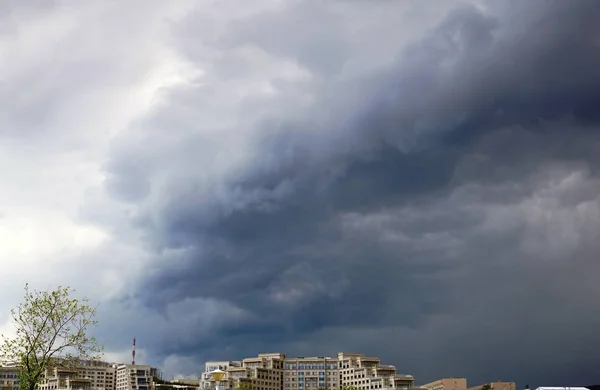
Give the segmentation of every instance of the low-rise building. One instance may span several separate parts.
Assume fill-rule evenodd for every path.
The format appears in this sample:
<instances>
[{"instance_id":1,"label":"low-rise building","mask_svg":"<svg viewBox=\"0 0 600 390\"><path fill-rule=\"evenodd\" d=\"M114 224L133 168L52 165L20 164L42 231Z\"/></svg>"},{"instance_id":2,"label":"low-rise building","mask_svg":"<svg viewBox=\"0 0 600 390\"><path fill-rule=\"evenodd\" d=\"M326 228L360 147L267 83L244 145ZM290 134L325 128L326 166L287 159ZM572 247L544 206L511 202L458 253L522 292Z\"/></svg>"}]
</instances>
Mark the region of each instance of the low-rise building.
<instances>
[{"instance_id":1,"label":"low-rise building","mask_svg":"<svg viewBox=\"0 0 600 390\"><path fill-rule=\"evenodd\" d=\"M398 374L395 366L381 364L380 359L356 353L340 353L335 357L287 357L282 353L267 353L237 361L211 361L206 363L201 382L201 388L208 389L214 387L211 372L217 369L223 370L225 374L219 384L219 390L226 390L240 388L247 390L338 390L348 385L361 390L398 389L402 390L414 387L414 378L410 375Z\"/></svg>"},{"instance_id":2,"label":"low-rise building","mask_svg":"<svg viewBox=\"0 0 600 390\"><path fill-rule=\"evenodd\" d=\"M0 390L19 390L18 371L18 367L14 366L2 366L0 369Z\"/></svg>"},{"instance_id":3,"label":"low-rise building","mask_svg":"<svg viewBox=\"0 0 600 390\"><path fill-rule=\"evenodd\" d=\"M428 390L467 390L467 382L466 378L444 378L425 384L419 386Z\"/></svg>"},{"instance_id":4,"label":"low-rise building","mask_svg":"<svg viewBox=\"0 0 600 390\"><path fill-rule=\"evenodd\" d=\"M345 385L367 390L376 389L406 389L414 387L414 376L406 374L398 374L395 366L391 365L383 365L378 357L369 357L362 354L354 353L338 353L339 381L341 388Z\"/></svg>"},{"instance_id":5,"label":"low-rise building","mask_svg":"<svg viewBox=\"0 0 600 390\"><path fill-rule=\"evenodd\" d=\"M59 366L45 368L43 382L38 386L40 390L92 390L91 380L80 374L80 370L78 368Z\"/></svg>"},{"instance_id":6,"label":"low-rise building","mask_svg":"<svg viewBox=\"0 0 600 390\"><path fill-rule=\"evenodd\" d=\"M198 390L199 384L200 386L199 380L192 380L184 379L167 381L159 379L155 381L155 390Z\"/></svg>"},{"instance_id":7,"label":"low-rise building","mask_svg":"<svg viewBox=\"0 0 600 390\"><path fill-rule=\"evenodd\" d=\"M70 366L59 365L47 367L44 372L42 381L38 386L39 390L155 390L153 377L158 374L158 370L146 365L140 365L118 364L99 361L84 361L76 365ZM14 378L18 376L19 367L12 367ZM0 390L20 390L13 385L13 388L0 388ZM8 368L0 367L0 371L3 369L8 370Z\"/></svg>"},{"instance_id":8,"label":"low-rise building","mask_svg":"<svg viewBox=\"0 0 600 390\"><path fill-rule=\"evenodd\" d=\"M492 390L516 390L516 383L514 382L506 382L498 380L499 381L486 383L475 386L470 387L466 390L481 390L481 388L487 385L489 385L489 389Z\"/></svg>"}]
</instances>

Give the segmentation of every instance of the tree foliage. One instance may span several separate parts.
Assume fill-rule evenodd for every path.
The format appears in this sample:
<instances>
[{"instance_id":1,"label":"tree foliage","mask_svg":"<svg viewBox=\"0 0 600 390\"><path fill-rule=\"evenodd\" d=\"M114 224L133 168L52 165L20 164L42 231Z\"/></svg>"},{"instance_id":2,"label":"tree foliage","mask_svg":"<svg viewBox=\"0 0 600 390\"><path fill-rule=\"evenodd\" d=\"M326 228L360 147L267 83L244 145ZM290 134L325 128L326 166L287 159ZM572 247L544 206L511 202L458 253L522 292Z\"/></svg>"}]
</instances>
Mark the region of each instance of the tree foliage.
<instances>
[{"instance_id":1,"label":"tree foliage","mask_svg":"<svg viewBox=\"0 0 600 390\"><path fill-rule=\"evenodd\" d=\"M489 384L485 384L481 386L480 390L492 390L492 388L491 384L487 383Z\"/></svg>"},{"instance_id":2,"label":"tree foliage","mask_svg":"<svg viewBox=\"0 0 600 390\"><path fill-rule=\"evenodd\" d=\"M359 390L361 389L357 386L353 385L342 385L340 388L340 390Z\"/></svg>"},{"instance_id":3,"label":"tree foliage","mask_svg":"<svg viewBox=\"0 0 600 390\"><path fill-rule=\"evenodd\" d=\"M9 362L18 364L20 368L19 376L20 388L24 390L34 390L43 378L44 370L48 367L54 365L75 366L86 360L97 360L102 349L97 343L96 339L88 335L88 329L98 323L94 318L97 310L91 307L87 299L79 300L71 297L72 288L60 286L52 291L31 291L26 284L24 300L17 308L11 311L12 317L16 330L16 336L11 338L2 335L2 344L0 348L0 359L4 362Z\"/></svg>"},{"instance_id":4,"label":"tree foliage","mask_svg":"<svg viewBox=\"0 0 600 390\"><path fill-rule=\"evenodd\" d=\"M252 383L244 381L238 381L235 388L238 390L251 390L255 387L252 384Z\"/></svg>"}]
</instances>

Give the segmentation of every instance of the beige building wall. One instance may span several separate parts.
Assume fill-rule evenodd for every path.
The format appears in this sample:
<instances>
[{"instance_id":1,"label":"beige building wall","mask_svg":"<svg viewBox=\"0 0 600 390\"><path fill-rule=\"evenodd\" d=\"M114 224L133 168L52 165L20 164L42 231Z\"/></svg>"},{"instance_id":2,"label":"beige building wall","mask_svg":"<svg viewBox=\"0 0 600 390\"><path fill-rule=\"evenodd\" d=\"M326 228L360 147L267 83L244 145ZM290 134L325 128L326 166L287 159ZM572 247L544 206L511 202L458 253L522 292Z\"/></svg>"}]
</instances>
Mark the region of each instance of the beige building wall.
<instances>
[{"instance_id":1,"label":"beige building wall","mask_svg":"<svg viewBox=\"0 0 600 390\"><path fill-rule=\"evenodd\" d=\"M484 385L488 384L491 386L491 390L516 390L516 386L515 382L509 382L498 381L494 382L491 382L483 384L477 386L473 386L467 389L468 390L480 390Z\"/></svg>"},{"instance_id":2,"label":"beige building wall","mask_svg":"<svg viewBox=\"0 0 600 390\"><path fill-rule=\"evenodd\" d=\"M284 381L283 390L313 390L317 389L328 390L334 389L339 387L339 361L331 357L295 357L291 358L286 358L284 362Z\"/></svg>"},{"instance_id":3,"label":"beige building wall","mask_svg":"<svg viewBox=\"0 0 600 390\"><path fill-rule=\"evenodd\" d=\"M105 363L99 363L82 366L78 368L79 377L90 380L91 388L97 390L116 390L116 370L114 365Z\"/></svg>"},{"instance_id":4,"label":"beige building wall","mask_svg":"<svg viewBox=\"0 0 600 390\"><path fill-rule=\"evenodd\" d=\"M444 378L419 386L428 390L467 390L467 382L466 378Z\"/></svg>"},{"instance_id":5,"label":"beige building wall","mask_svg":"<svg viewBox=\"0 0 600 390\"><path fill-rule=\"evenodd\" d=\"M150 390L154 389L153 371L152 367L145 365L141 365L121 364L116 367L115 374L116 379L115 384L115 390Z\"/></svg>"},{"instance_id":6,"label":"beige building wall","mask_svg":"<svg viewBox=\"0 0 600 390\"><path fill-rule=\"evenodd\" d=\"M285 355L278 353L270 353L268 354L260 354L256 357L246 358L241 361L210 361L205 364L205 371L202 375L201 388L208 389L223 390L235 389L241 386L246 390L281 390L283 386L283 361ZM218 384L214 382L211 374L216 368L226 372L222 379Z\"/></svg>"},{"instance_id":7,"label":"beige building wall","mask_svg":"<svg viewBox=\"0 0 600 390\"><path fill-rule=\"evenodd\" d=\"M414 387L414 376L405 374L398 374L395 366L381 364L380 358L374 357L370 357L357 353L346 353L342 352L338 354L338 358L340 385L354 386L360 389L368 390L385 389L406 389Z\"/></svg>"},{"instance_id":8,"label":"beige building wall","mask_svg":"<svg viewBox=\"0 0 600 390\"><path fill-rule=\"evenodd\" d=\"M91 380L81 376L78 369L70 367L54 366L45 369L43 382L39 386L39 390L91 390Z\"/></svg>"},{"instance_id":9,"label":"beige building wall","mask_svg":"<svg viewBox=\"0 0 600 390\"><path fill-rule=\"evenodd\" d=\"M99 361L85 361L76 367L48 367L44 373L44 378L38 390L154 390L154 384L153 375L157 370L146 365L135 365L117 364ZM0 390L19 390L18 377L19 366L0 367Z\"/></svg>"},{"instance_id":10,"label":"beige building wall","mask_svg":"<svg viewBox=\"0 0 600 390\"><path fill-rule=\"evenodd\" d=\"M0 390L19 390L18 373L18 367L13 366L11 367L0 367Z\"/></svg>"},{"instance_id":11,"label":"beige building wall","mask_svg":"<svg viewBox=\"0 0 600 390\"><path fill-rule=\"evenodd\" d=\"M211 381L211 372L218 368L226 372L217 390L233 390L242 383L246 390L337 390L345 386L353 386L362 390L397 389L403 390L414 387L414 378L410 375L398 374L395 366L387 365L382 365L379 358L371 357L356 353L339 353L337 357L287 357L281 353L269 353L250 358L246 358L241 361L215 361L207 362L202 377L201 387L205 389L216 389L216 384Z\"/></svg>"}]
</instances>

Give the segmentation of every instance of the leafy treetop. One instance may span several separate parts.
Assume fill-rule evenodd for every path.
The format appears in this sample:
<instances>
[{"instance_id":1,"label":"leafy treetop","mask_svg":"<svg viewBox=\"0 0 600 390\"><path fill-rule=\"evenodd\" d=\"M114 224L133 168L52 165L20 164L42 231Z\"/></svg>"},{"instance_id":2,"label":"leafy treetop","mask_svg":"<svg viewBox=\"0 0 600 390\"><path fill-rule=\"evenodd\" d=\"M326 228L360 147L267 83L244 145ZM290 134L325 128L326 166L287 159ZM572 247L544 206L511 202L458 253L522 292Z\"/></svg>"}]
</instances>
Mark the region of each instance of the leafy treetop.
<instances>
[{"instance_id":1,"label":"leafy treetop","mask_svg":"<svg viewBox=\"0 0 600 390\"><path fill-rule=\"evenodd\" d=\"M2 343L0 347L0 361L16 363L20 366L19 378L21 390L34 390L43 378L43 374L46 368L53 365L75 366L86 360L99 360L102 347L98 345L96 339L88 335L88 328L97 324L95 319L96 309L91 307L87 299L76 299L71 297L72 288L59 286L54 291L31 291L26 283L24 301L16 308L11 311L12 318L16 329L16 336L11 338L2 334Z\"/></svg>"}]
</instances>

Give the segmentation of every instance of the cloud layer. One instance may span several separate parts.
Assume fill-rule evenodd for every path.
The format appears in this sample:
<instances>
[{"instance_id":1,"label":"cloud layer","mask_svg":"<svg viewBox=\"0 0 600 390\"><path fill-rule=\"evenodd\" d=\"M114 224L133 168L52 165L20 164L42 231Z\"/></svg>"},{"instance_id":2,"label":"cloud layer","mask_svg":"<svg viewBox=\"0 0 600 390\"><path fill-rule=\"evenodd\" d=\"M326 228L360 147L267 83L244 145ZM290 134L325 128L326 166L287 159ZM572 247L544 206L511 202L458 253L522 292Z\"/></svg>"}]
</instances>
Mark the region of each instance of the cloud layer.
<instances>
[{"instance_id":1,"label":"cloud layer","mask_svg":"<svg viewBox=\"0 0 600 390\"><path fill-rule=\"evenodd\" d=\"M330 355L346 349L377 355L423 382L446 376L467 376L471 385L500 379L540 385L583 385L597 382L595 346L600 315L596 309L600 214L598 106L600 102L600 7L592 0L421 3L338 1L264 1L236 3L150 2L148 6L126 9L98 1L73 9L60 2L39 10L15 6L11 14L15 27L3 44L20 57L4 71L9 81L1 131L4 168L8 182L0 228L8 237L0 255L27 261L19 240L36 241L31 259L47 265L49 256L72 273L51 278L79 285L103 303L99 335L113 354L124 354L132 336L137 336L150 363L163 365L167 375L197 373L206 359L234 359L276 349L292 355ZM26 43L43 30L51 42L42 52ZM98 279L81 281L92 266L100 270ZM21 278L46 278L24 269ZM54 230L49 237L32 229Z\"/></svg>"}]
</instances>

